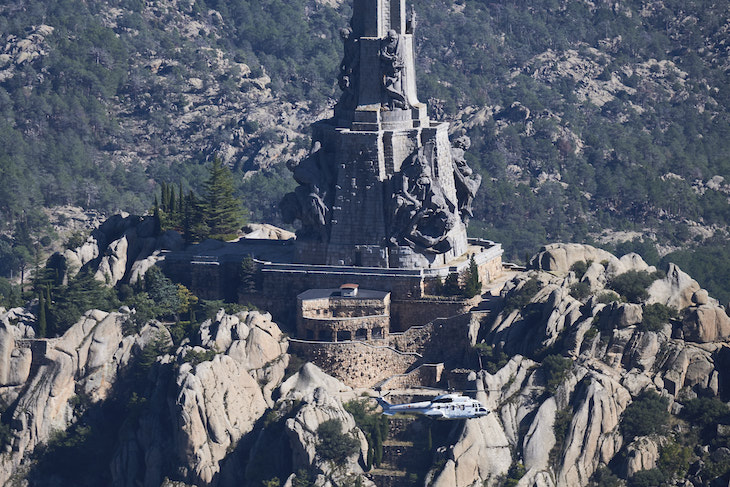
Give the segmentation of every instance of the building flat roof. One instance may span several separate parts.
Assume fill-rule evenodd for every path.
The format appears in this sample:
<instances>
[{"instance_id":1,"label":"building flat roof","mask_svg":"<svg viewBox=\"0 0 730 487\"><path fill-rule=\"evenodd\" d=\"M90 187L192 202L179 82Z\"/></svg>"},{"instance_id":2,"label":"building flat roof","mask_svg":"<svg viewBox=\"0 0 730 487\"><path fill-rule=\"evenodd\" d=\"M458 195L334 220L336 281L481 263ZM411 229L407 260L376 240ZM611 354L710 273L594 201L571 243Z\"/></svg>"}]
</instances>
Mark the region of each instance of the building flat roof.
<instances>
[{"instance_id":1,"label":"building flat roof","mask_svg":"<svg viewBox=\"0 0 730 487\"><path fill-rule=\"evenodd\" d=\"M352 297L346 296L341 296L339 287L332 289L310 289L301 293L297 297L302 300L320 299L332 297L352 300L363 299L377 299L384 300L390 293L388 292L363 289L359 289L357 295Z\"/></svg>"}]
</instances>

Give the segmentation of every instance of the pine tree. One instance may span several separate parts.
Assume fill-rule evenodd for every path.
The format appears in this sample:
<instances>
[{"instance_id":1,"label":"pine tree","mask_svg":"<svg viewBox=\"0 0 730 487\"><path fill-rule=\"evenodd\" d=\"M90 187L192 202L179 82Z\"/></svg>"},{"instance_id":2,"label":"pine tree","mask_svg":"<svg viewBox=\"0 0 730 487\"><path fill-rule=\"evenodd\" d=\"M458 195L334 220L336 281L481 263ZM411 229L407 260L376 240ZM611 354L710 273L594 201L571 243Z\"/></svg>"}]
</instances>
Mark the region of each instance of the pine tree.
<instances>
[{"instance_id":1,"label":"pine tree","mask_svg":"<svg viewBox=\"0 0 730 487\"><path fill-rule=\"evenodd\" d=\"M479 277L478 267L472 253L470 260L469 266L466 277L464 281L464 288L463 293L468 299L481 294L482 284Z\"/></svg>"},{"instance_id":2,"label":"pine tree","mask_svg":"<svg viewBox=\"0 0 730 487\"><path fill-rule=\"evenodd\" d=\"M236 235L246 221L246 215L240 201L233 196L235 191L233 177L229 169L216 157L211 165L209 178L204 184L205 193L200 206L200 220L193 226L193 230L197 237L202 238L208 237L224 239L232 235ZM205 230L207 226L207 235L200 233Z\"/></svg>"}]
</instances>

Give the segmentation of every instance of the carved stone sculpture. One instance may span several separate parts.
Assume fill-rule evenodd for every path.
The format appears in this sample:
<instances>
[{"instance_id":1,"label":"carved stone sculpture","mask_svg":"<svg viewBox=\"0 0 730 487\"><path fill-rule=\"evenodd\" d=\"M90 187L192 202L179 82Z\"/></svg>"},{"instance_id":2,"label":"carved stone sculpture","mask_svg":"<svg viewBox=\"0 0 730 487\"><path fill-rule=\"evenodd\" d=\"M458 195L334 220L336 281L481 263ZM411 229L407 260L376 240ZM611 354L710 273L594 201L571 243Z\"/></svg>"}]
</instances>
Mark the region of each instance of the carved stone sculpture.
<instances>
[{"instance_id":1,"label":"carved stone sculpture","mask_svg":"<svg viewBox=\"0 0 730 487\"><path fill-rule=\"evenodd\" d=\"M297 237L301 239L312 239L325 242L327 238L327 227L330 209L327 203L333 180L333 176L321 154L321 143L316 140L308 156L298 163L290 161L286 164L299 184L293 193L288 193L280 203L280 209L285 223L292 223L296 220L300 220L302 227L297 233Z\"/></svg>"},{"instance_id":2,"label":"carved stone sculpture","mask_svg":"<svg viewBox=\"0 0 730 487\"><path fill-rule=\"evenodd\" d=\"M406 22L406 34L412 34L415 32L417 25L417 18L415 8L411 5L410 13L409 17Z\"/></svg>"},{"instance_id":3,"label":"carved stone sculpture","mask_svg":"<svg viewBox=\"0 0 730 487\"><path fill-rule=\"evenodd\" d=\"M391 225L392 233L390 242L399 245L404 245L434 253L442 253L450 250L451 244L448 240L448 232L457 224L457 218L439 186L434 181L431 170L431 160L433 156L433 145L429 144L420 148L404 162L400 172L396 173L393 178L394 188Z\"/></svg>"},{"instance_id":4,"label":"carved stone sculpture","mask_svg":"<svg viewBox=\"0 0 730 487\"><path fill-rule=\"evenodd\" d=\"M405 109L409 108L405 93L403 79L403 72L405 65L405 61L404 44L400 36L393 30L389 30L385 39L383 39L380 51L380 55L381 67L383 75L383 86L386 99L384 105L391 110L396 108Z\"/></svg>"},{"instance_id":5,"label":"carved stone sculpture","mask_svg":"<svg viewBox=\"0 0 730 487\"><path fill-rule=\"evenodd\" d=\"M471 143L469 137L465 135L456 139L451 150L454 170L454 179L456 190L459 211L465 224L468 224L469 220L473 215L472 208L472 203L477 191L481 184L482 179L480 174L474 174L473 170L469 167L465 159L465 151L469 149Z\"/></svg>"},{"instance_id":6,"label":"carved stone sculpture","mask_svg":"<svg viewBox=\"0 0 730 487\"><path fill-rule=\"evenodd\" d=\"M357 105L358 101L358 87L359 81L358 77L359 69L359 49L358 40L353 37L351 28L344 28L340 30L340 35L344 45L344 54L343 59L340 65L340 71L338 77L338 84L343 93L339 102L340 106L345 109L350 110L354 109Z\"/></svg>"}]
</instances>

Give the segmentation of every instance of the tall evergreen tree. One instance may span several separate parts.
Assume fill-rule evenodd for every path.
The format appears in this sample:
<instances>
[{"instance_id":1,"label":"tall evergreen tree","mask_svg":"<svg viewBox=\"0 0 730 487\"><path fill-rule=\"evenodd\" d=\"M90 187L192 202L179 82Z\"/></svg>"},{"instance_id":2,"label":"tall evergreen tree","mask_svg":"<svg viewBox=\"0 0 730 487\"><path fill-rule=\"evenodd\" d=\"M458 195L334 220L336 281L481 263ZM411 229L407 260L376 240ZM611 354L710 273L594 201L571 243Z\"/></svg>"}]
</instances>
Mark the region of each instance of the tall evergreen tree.
<instances>
[{"instance_id":1,"label":"tall evergreen tree","mask_svg":"<svg viewBox=\"0 0 730 487\"><path fill-rule=\"evenodd\" d=\"M471 298L481 293L482 288L482 284L479 278L478 267L472 254L470 258L469 268L468 268L466 277L464 281L464 289L463 293L467 298Z\"/></svg>"},{"instance_id":2,"label":"tall evergreen tree","mask_svg":"<svg viewBox=\"0 0 730 487\"><path fill-rule=\"evenodd\" d=\"M38 326L37 330L38 338L45 338L47 333L46 309L46 305L45 294L43 290L39 294L39 305Z\"/></svg>"},{"instance_id":3,"label":"tall evergreen tree","mask_svg":"<svg viewBox=\"0 0 730 487\"><path fill-rule=\"evenodd\" d=\"M240 201L234 195L235 188L232 173L216 156L210 168L209 178L204 184L204 196L199 206L200 212L199 219L193 227L193 232L200 238L224 238L236 234L246 221L246 213L243 209ZM207 226L207 235L200 232L205 232Z\"/></svg>"}]
</instances>

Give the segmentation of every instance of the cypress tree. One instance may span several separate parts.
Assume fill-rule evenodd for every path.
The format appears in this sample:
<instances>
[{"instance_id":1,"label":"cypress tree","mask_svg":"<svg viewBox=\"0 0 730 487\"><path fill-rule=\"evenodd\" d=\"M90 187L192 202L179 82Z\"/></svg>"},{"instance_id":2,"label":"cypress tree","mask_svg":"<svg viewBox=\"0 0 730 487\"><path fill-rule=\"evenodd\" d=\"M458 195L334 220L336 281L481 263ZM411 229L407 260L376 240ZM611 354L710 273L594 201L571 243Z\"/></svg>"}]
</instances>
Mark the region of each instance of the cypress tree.
<instances>
[{"instance_id":1,"label":"cypress tree","mask_svg":"<svg viewBox=\"0 0 730 487\"><path fill-rule=\"evenodd\" d=\"M463 293L467 298L471 298L481 293L482 284L479 278L478 267L472 253L470 260L469 267L467 271L467 275L465 280Z\"/></svg>"},{"instance_id":2,"label":"cypress tree","mask_svg":"<svg viewBox=\"0 0 730 487\"><path fill-rule=\"evenodd\" d=\"M233 177L229 169L216 157L210 167L209 178L204 184L205 194L200 206L200 218L197 231L194 225L194 232L198 237L223 238L237 234L245 222L245 214L240 201L233 196L235 191ZM207 235L200 233L205 231L207 226Z\"/></svg>"},{"instance_id":3,"label":"cypress tree","mask_svg":"<svg viewBox=\"0 0 730 487\"><path fill-rule=\"evenodd\" d=\"M41 288L39 295L39 305L38 328L37 330L38 334L38 338L45 338L47 333L46 310L46 302L43 289Z\"/></svg>"}]
</instances>

